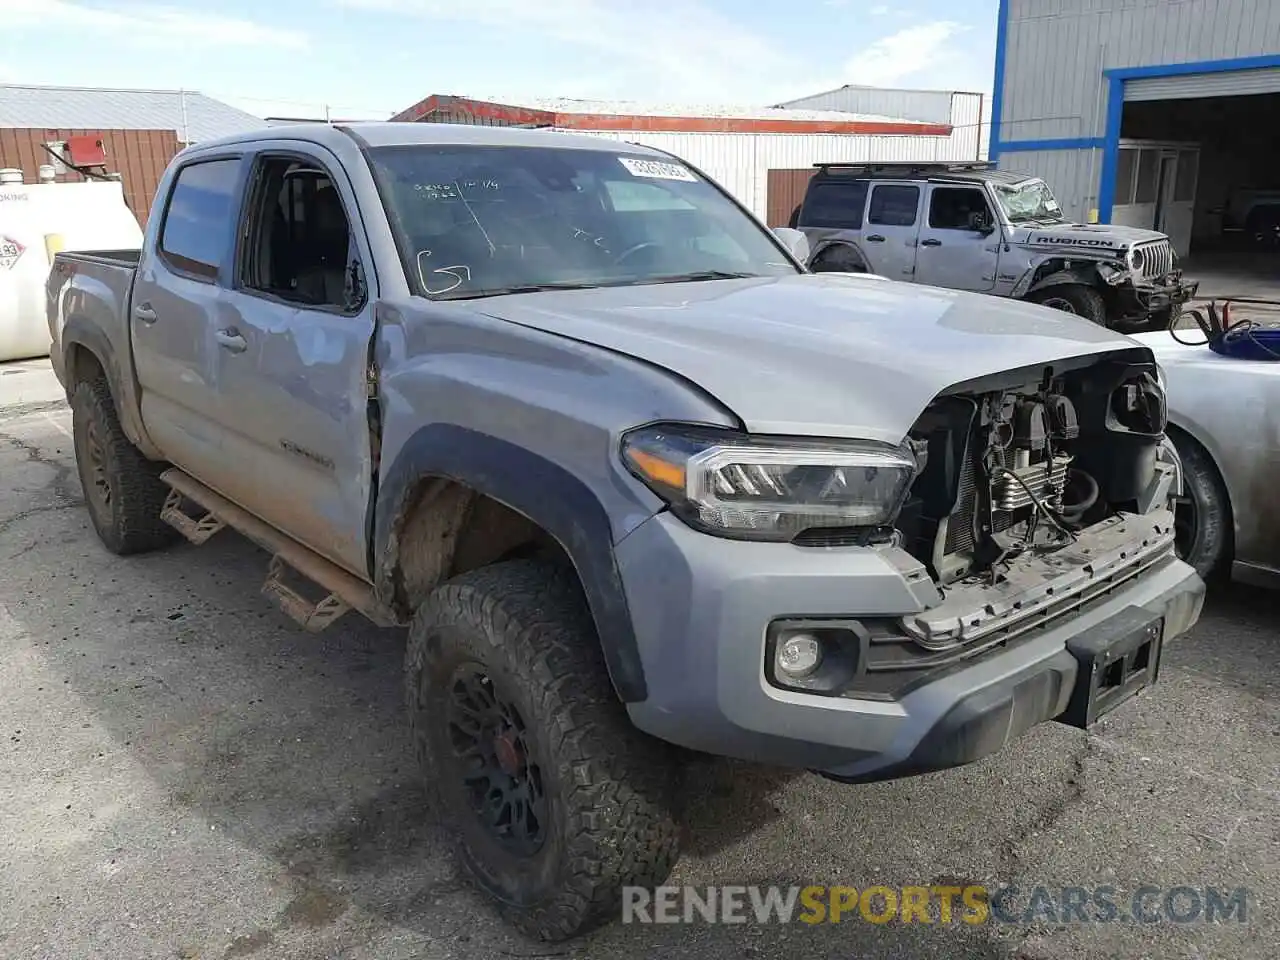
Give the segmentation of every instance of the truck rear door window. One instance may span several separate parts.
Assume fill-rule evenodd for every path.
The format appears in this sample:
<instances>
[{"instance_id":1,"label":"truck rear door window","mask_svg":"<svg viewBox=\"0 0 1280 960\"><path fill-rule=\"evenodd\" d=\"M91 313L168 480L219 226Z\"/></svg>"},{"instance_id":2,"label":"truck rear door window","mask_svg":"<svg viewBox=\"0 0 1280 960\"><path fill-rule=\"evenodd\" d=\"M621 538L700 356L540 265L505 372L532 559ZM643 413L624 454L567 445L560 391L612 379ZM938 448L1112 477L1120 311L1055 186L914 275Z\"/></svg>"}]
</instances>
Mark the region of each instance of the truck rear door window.
<instances>
[{"instance_id":1,"label":"truck rear door window","mask_svg":"<svg viewBox=\"0 0 1280 960\"><path fill-rule=\"evenodd\" d=\"M876 186L873 192L868 215L868 222L875 225L909 227L916 223L919 200L919 188L912 185L882 184Z\"/></svg>"},{"instance_id":2,"label":"truck rear door window","mask_svg":"<svg viewBox=\"0 0 1280 960\"><path fill-rule=\"evenodd\" d=\"M811 186L805 199L798 223L803 226L854 229L859 229L862 225L868 186L867 181L850 180L846 181L831 181L816 183Z\"/></svg>"},{"instance_id":3,"label":"truck rear door window","mask_svg":"<svg viewBox=\"0 0 1280 960\"><path fill-rule=\"evenodd\" d=\"M185 166L178 173L169 200L161 233L159 248L162 257L175 269L203 279L214 279L228 254L235 212L233 205L241 161L237 158L194 163Z\"/></svg>"}]
</instances>

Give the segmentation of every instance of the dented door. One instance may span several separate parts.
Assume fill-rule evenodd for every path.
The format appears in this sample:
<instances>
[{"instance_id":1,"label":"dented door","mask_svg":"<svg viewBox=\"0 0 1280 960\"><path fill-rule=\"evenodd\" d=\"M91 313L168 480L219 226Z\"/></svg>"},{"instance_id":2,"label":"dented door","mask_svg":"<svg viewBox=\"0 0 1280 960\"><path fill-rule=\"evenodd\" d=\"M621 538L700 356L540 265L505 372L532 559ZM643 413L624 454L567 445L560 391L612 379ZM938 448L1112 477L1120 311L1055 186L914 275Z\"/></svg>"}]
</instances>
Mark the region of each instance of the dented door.
<instances>
[{"instance_id":1,"label":"dented door","mask_svg":"<svg viewBox=\"0 0 1280 960\"><path fill-rule=\"evenodd\" d=\"M371 441L368 418L368 355L374 328L372 291L350 309L301 305L250 288L243 272L224 298L215 333L224 450L231 465L234 488L222 492L260 517L360 577L368 574L366 522L372 479ZM351 262L370 263L369 251L350 186L341 168L322 148L287 143L289 152L304 150L326 169L340 194L351 224Z\"/></svg>"}]
</instances>

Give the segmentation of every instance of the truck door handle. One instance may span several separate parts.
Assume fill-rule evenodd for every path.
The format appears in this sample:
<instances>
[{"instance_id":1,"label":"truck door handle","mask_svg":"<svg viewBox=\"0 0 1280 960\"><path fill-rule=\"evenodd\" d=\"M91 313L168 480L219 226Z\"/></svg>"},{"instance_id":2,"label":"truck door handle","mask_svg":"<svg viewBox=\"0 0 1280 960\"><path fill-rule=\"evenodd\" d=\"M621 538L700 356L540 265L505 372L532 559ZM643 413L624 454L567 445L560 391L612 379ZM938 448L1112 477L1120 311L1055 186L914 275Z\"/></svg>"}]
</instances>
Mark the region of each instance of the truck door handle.
<instances>
[{"instance_id":1,"label":"truck door handle","mask_svg":"<svg viewBox=\"0 0 1280 960\"><path fill-rule=\"evenodd\" d=\"M144 303L134 307L134 316L141 322L149 325L157 322L158 316L153 308L148 304Z\"/></svg>"},{"instance_id":2,"label":"truck door handle","mask_svg":"<svg viewBox=\"0 0 1280 960\"><path fill-rule=\"evenodd\" d=\"M247 342L234 327L216 331L215 338L221 347L233 353L243 353L247 348Z\"/></svg>"},{"instance_id":3,"label":"truck door handle","mask_svg":"<svg viewBox=\"0 0 1280 960\"><path fill-rule=\"evenodd\" d=\"M941 241L933 238L922 240L921 244L922 246L935 247L943 245Z\"/></svg>"},{"instance_id":4,"label":"truck door handle","mask_svg":"<svg viewBox=\"0 0 1280 960\"><path fill-rule=\"evenodd\" d=\"M868 236L865 238L867 242L885 242L885 237L877 234L873 234Z\"/></svg>"}]
</instances>

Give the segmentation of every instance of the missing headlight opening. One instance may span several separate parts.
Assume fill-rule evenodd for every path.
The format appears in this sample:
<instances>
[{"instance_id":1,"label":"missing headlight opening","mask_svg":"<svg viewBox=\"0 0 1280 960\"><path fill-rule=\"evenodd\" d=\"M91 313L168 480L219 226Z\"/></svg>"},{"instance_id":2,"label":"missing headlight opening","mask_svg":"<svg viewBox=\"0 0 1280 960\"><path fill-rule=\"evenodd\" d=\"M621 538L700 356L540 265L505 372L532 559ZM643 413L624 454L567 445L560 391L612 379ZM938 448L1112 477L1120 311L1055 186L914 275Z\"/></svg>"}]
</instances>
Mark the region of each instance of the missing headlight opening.
<instances>
[{"instance_id":1,"label":"missing headlight opening","mask_svg":"<svg viewBox=\"0 0 1280 960\"><path fill-rule=\"evenodd\" d=\"M980 578L995 586L1011 562L1024 555L1047 555L1074 544L1085 530L1121 513L1140 513L1139 503L1155 478L1165 423L1164 398L1154 363L1112 358L1071 369L1047 367L991 382L971 384L962 391L938 397L917 420L908 437L922 466L895 523L903 546L928 569L939 586Z\"/></svg>"}]
</instances>

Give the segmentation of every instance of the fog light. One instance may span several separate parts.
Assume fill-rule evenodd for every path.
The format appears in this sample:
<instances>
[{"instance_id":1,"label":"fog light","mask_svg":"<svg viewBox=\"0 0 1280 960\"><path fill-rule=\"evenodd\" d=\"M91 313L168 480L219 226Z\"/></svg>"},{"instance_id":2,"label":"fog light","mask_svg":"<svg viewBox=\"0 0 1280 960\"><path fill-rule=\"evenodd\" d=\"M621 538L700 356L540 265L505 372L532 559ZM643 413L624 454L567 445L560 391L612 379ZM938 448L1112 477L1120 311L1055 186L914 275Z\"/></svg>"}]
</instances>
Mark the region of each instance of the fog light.
<instances>
[{"instance_id":1,"label":"fog light","mask_svg":"<svg viewBox=\"0 0 1280 960\"><path fill-rule=\"evenodd\" d=\"M822 663L822 644L813 634L798 633L781 640L777 647L776 664L780 673L791 679L800 679L811 675Z\"/></svg>"}]
</instances>

